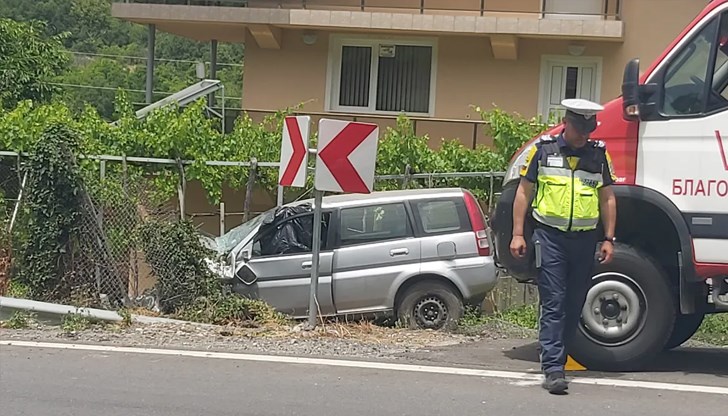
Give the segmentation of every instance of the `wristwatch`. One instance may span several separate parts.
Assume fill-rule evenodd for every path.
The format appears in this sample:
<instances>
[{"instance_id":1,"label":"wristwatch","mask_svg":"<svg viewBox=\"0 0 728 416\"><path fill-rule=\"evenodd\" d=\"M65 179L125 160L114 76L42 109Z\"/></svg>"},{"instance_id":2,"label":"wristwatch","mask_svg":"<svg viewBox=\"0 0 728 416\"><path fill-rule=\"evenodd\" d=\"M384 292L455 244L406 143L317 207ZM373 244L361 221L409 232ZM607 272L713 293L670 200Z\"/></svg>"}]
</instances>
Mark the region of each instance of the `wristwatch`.
<instances>
[{"instance_id":1,"label":"wristwatch","mask_svg":"<svg viewBox=\"0 0 728 416\"><path fill-rule=\"evenodd\" d=\"M605 236L604 241L608 241L612 243L613 243L617 240L616 239L615 237L606 237Z\"/></svg>"}]
</instances>

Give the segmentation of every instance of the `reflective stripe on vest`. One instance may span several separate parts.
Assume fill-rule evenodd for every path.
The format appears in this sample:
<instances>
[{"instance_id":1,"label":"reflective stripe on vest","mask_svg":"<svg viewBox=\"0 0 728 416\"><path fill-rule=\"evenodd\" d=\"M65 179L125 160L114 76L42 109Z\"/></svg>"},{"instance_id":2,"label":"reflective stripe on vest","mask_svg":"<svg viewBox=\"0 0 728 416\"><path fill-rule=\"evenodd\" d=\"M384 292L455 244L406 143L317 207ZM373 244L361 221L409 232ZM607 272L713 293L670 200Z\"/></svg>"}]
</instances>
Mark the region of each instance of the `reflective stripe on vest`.
<instances>
[{"instance_id":1,"label":"reflective stripe on vest","mask_svg":"<svg viewBox=\"0 0 728 416\"><path fill-rule=\"evenodd\" d=\"M542 162L538 169L537 193L533 203L533 217L538 221L544 224L563 231L584 231L596 229L599 219L599 203L598 190L603 186L603 179L601 173L592 173L578 168L573 171L567 167L544 166ZM568 166L566 159L560 155L551 154L545 155L543 159L558 157L562 159L562 166ZM548 149L553 151L553 146L544 150L546 154Z\"/></svg>"}]
</instances>

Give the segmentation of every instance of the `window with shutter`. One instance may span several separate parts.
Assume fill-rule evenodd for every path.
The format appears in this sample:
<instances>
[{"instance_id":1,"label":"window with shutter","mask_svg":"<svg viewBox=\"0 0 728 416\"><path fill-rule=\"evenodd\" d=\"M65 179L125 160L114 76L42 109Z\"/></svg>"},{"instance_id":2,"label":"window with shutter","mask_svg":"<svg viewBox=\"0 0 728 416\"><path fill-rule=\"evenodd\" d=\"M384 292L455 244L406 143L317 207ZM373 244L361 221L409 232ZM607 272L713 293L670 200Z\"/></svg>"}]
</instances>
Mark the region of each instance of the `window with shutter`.
<instances>
[{"instance_id":1,"label":"window with shutter","mask_svg":"<svg viewBox=\"0 0 728 416\"><path fill-rule=\"evenodd\" d=\"M339 39L332 41L330 70L332 74L330 84L331 93L330 97L329 110L336 111L374 113L401 113L423 115L431 115L433 106L434 65L435 49L433 44L362 39Z\"/></svg>"}]
</instances>

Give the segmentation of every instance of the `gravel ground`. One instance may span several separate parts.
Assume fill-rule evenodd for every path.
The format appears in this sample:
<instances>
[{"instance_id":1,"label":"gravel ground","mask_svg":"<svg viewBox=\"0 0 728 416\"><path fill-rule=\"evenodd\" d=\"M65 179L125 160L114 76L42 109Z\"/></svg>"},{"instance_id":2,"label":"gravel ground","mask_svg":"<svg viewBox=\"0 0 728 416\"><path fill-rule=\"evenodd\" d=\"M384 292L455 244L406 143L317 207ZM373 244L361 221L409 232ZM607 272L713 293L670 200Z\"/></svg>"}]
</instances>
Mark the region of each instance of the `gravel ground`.
<instances>
[{"instance_id":1,"label":"gravel ground","mask_svg":"<svg viewBox=\"0 0 728 416\"><path fill-rule=\"evenodd\" d=\"M529 333L507 325L495 323L467 328L457 333L386 328L367 323L343 324L327 324L312 331L304 331L301 325L249 328L213 326L190 323L178 324L134 324L129 327L114 325L94 326L80 331L68 331L59 327L32 323L30 327L22 329L0 328L0 339L51 342L66 342L123 346L167 348L292 355L365 357L388 358L400 354L427 350L433 348L473 342L484 339L501 339L530 337Z\"/></svg>"}]
</instances>

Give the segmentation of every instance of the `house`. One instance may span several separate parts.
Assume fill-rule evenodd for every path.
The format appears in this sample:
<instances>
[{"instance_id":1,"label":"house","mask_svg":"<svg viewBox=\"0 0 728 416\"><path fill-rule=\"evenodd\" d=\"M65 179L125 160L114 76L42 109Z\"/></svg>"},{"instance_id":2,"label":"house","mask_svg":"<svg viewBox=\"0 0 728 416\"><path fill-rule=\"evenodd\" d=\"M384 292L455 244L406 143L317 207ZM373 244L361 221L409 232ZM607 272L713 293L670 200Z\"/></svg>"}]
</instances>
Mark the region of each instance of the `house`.
<instances>
[{"instance_id":1,"label":"house","mask_svg":"<svg viewBox=\"0 0 728 416\"><path fill-rule=\"evenodd\" d=\"M708 1L691 0L215 0L119 0L112 7L112 16L184 37L210 42L243 42L245 47L242 107L254 116L306 102L304 109L309 114L376 122L382 126L393 125L396 115L403 112L416 119L418 134L428 133L432 138L458 138L468 145L489 142L471 105L488 108L492 105L530 117L558 110L562 98L581 97L603 103L619 94L625 62L636 56L646 63L655 58Z\"/></svg>"}]
</instances>

